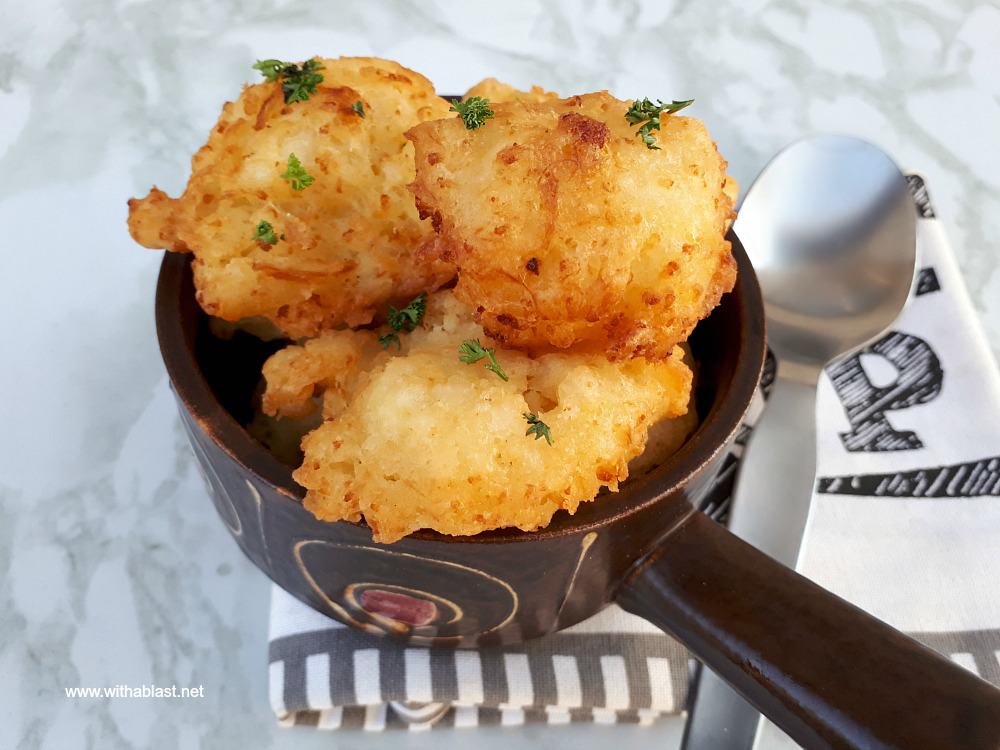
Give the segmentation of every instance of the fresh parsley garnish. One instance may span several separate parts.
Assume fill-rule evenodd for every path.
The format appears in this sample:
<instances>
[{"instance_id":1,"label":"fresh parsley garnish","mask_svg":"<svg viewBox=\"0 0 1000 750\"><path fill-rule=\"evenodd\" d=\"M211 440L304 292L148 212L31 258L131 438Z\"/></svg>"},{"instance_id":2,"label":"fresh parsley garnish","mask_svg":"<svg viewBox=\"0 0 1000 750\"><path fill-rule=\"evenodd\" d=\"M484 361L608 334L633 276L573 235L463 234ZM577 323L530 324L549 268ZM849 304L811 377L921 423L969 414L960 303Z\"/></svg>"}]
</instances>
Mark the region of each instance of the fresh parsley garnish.
<instances>
[{"instance_id":1,"label":"fresh parsley garnish","mask_svg":"<svg viewBox=\"0 0 1000 750\"><path fill-rule=\"evenodd\" d=\"M360 100L353 104L351 108L356 114L362 118L366 116L363 104L364 103Z\"/></svg>"},{"instance_id":2,"label":"fresh parsley garnish","mask_svg":"<svg viewBox=\"0 0 1000 750\"><path fill-rule=\"evenodd\" d=\"M314 177L308 174L295 154L291 153L288 158L286 171L280 176L289 182L293 190L300 191L310 186L314 181Z\"/></svg>"},{"instance_id":3,"label":"fresh parsley garnish","mask_svg":"<svg viewBox=\"0 0 1000 750\"><path fill-rule=\"evenodd\" d=\"M466 364L473 364L485 358L489 360L485 365L486 369L494 373L504 381L509 381L509 378L500 365L495 355L495 350L483 347L478 339L474 340L466 340L459 346L459 360Z\"/></svg>"},{"instance_id":4,"label":"fresh parsley garnish","mask_svg":"<svg viewBox=\"0 0 1000 750\"><path fill-rule=\"evenodd\" d=\"M673 101L667 104L659 100L654 104L651 100L645 98L640 101L636 100L627 111L625 115L630 125L641 125L637 133L648 149L658 150L655 137L652 133L653 130L660 130L660 115L665 112L672 114L692 104L694 100Z\"/></svg>"},{"instance_id":5,"label":"fresh parsley garnish","mask_svg":"<svg viewBox=\"0 0 1000 750\"><path fill-rule=\"evenodd\" d=\"M477 129L485 124L485 120L494 116L494 112L489 105L489 100L483 97L473 96L464 101L454 100L449 111L457 112L464 123L466 128L470 130Z\"/></svg>"},{"instance_id":6,"label":"fresh parsley garnish","mask_svg":"<svg viewBox=\"0 0 1000 750\"><path fill-rule=\"evenodd\" d=\"M426 311L427 294L422 293L408 303L404 308L400 309L390 306L387 317L387 322L392 332L379 337L379 342L385 350L394 342L400 348L401 344L398 332L412 332L421 323Z\"/></svg>"},{"instance_id":7,"label":"fresh parsley garnish","mask_svg":"<svg viewBox=\"0 0 1000 750\"><path fill-rule=\"evenodd\" d=\"M399 335L394 332L379 336L378 343L386 350L391 344L396 343L397 348L401 348L401 341Z\"/></svg>"},{"instance_id":8,"label":"fresh parsley garnish","mask_svg":"<svg viewBox=\"0 0 1000 750\"><path fill-rule=\"evenodd\" d=\"M523 414L529 425L525 435L529 435L534 434L536 440L543 437L550 446L554 443L549 426L542 421L535 413L527 412Z\"/></svg>"},{"instance_id":9,"label":"fresh parsley garnish","mask_svg":"<svg viewBox=\"0 0 1000 750\"><path fill-rule=\"evenodd\" d=\"M399 309L390 306L387 318L389 326L395 331L402 331L411 332L419 325L425 315L427 297L426 293L422 293L412 300L406 307Z\"/></svg>"},{"instance_id":10,"label":"fresh parsley garnish","mask_svg":"<svg viewBox=\"0 0 1000 750\"><path fill-rule=\"evenodd\" d=\"M274 82L278 80L286 67L294 66L293 64L274 59L268 59L266 60L258 60L252 67L260 72L268 82Z\"/></svg>"},{"instance_id":11,"label":"fresh parsley garnish","mask_svg":"<svg viewBox=\"0 0 1000 750\"><path fill-rule=\"evenodd\" d=\"M308 100L311 95L315 94L317 85L324 80L323 75L317 72L325 67L314 59L307 60L300 65L273 59L256 62L252 67L260 72L268 82L275 82L280 80L285 103Z\"/></svg>"},{"instance_id":12,"label":"fresh parsley garnish","mask_svg":"<svg viewBox=\"0 0 1000 750\"><path fill-rule=\"evenodd\" d=\"M252 239L258 242L274 246L279 240L279 239L270 223L266 221L262 221L257 224Z\"/></svg>"}]
</instances>

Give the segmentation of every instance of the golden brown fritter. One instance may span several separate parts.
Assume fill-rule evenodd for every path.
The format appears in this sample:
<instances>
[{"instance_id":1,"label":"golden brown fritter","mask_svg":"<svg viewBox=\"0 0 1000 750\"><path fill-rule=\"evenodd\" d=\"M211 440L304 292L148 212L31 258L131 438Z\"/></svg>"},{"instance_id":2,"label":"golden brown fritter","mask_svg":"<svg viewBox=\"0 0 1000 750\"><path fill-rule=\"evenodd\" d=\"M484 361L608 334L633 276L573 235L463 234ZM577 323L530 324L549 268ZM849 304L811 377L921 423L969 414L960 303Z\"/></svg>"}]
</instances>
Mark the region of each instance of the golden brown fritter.
<instances>
[{"instance_id":1,"label":"golden brown fritter","mask_svg":"<svg viewBox=\"0 0 1000 750\"><path fill-rule=\"evenodd\" d=\"M452 279L452 265L417 253L419 246L433 237L428 227L421 224L406 185L414 178L413 149L403 136L405 129L427 120L448 115L449 104L435 95L431 82L394 62L372 58L321 59L323 80L308 100L285 104L280 81L246 86L237 101L227 103L205 146L192 159L192 175L183 196L173 200L155 187L145 199L131 199L129 225L133 237L144 246L195 253L194 270L199 302L208 313L232 321L261 315L290 337L312 336L327 327L367 324L388 302L404 300ZM292 153L315 181L298 191L283 177ZM272 245L254 239L256 227L263 220L271 224L278 241ZM364 117L354 108L361 101Z\"/></svg>"},{"instance_id":2,"label":"golden brown fritter","mask_svg":"<svg viewBox=\"0 0 1000 750\"><path fill-rule=\"evenodd\" d=\"M326 331L318 337L295 346L289 346L275 353L265 363L261 370L267 386L262 398L262 410L266 415L300 419L318 410L322 397L323 413L333 417L351 396L364 373L383 351L374 333L368 330L346 331Z\"/></svg>"},{"instance_id":3,"label":"golden brown fritter","mask_svg":"<svg viewBox=\"0 0 1000 750\"><path fill-rule=\"evenodd\" d=\"M442 241L433 247L436 257L459 266L458 298L476 307L476 319L501 346L541 352L572 347L574 352L601 352L614 361L643 356L652 361L667 356L718 303L735 282L735 264L724 234L734 212L725 163L699 119L661 114L662 129L654 132L659 150L648 149L624 116L630 105L604 92L539 103L511 102L494 105L495 116L477 130L467 130L458 118L422 123L406 133L416 148L417 176L412 188L422 216L429 217Z\"/></svg>"},{"instance_id":4,"label":"golden brown fritter","mask_svg":"<svg viewBox=\"0 0 1000 750\"><path fill-rule=\"evenodd\" d=\"M561 97L557 93L548 91L537 85L531 87L530 91L523 91L491 77L483 80L468 90L461 99L465 100L475 96L486 98L492 103L500 103L513 101L532 102L540 102L557 100Z\"/></svg>"},{"instance_id":5,"label":"golden brown fritter","mask_svg":"<svg viewBox=\"0 0 1000 750\"><path fill-rule=\"evenodd\" d=\"M469 321L469 311L447 291L432 296L422 327L401 337L401 350L393 348L368 360L355 353L371 344L372 332L327 332L317 341L330 340L320 355L316 342L279 351L265 366L268 382L265 404L301 404L313 398L315 385L335 394L335 405L325 404L326 422L303 439L304 461L294 476L308 491L304 505L321 520L366 520L377 542L391 542L423 527L458 536L509 526L531 531L547 525L558 509L575 512L580 503L592 500L603 486L615 490L628 475L628 461L643 451L650 425L687 409L692 375L679 348L659 362L634 359L612 364L603 356L554 352L534 359L514 350L496 353L509 382L478 364L461 364L457 351L464 340L481 337L481 330ZM533 412L550 428L553 444L526 434L525 412ZM283 370L300 368L312 345L307 378L284 377ZM342 341L350 336L367 337L367 342L353 349ZM353 360L363 371L344 376L346 361ZM275 400L275 389L294 395ZM310 369L323 361L331 370Z\"/></svg>"}]
</instances>

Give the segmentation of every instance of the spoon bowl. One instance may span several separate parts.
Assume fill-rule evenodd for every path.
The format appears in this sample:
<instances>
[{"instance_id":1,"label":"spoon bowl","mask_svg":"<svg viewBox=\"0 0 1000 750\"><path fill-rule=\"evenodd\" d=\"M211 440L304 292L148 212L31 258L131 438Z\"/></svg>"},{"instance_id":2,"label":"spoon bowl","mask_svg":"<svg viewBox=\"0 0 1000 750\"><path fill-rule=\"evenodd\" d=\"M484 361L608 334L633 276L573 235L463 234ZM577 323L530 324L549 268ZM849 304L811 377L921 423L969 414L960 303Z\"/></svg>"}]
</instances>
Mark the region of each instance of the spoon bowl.
<instances>
[{"instance_id":1,"label":"spoon bowl","mask_svg":"<svg viewBox=\"0 0 1000 750\"><path fill-rule=\"evenodd\" d=\"M776 155L755 182L742 204L735 228L754 264L763 291L770 347L779 361L793 361L818 368L865 343L888 327L905 304L912 283L915 254L915 211L905 178L892 160L878 146L848 136L824 135L798 141Z\"/></svg>"}]
</instances>

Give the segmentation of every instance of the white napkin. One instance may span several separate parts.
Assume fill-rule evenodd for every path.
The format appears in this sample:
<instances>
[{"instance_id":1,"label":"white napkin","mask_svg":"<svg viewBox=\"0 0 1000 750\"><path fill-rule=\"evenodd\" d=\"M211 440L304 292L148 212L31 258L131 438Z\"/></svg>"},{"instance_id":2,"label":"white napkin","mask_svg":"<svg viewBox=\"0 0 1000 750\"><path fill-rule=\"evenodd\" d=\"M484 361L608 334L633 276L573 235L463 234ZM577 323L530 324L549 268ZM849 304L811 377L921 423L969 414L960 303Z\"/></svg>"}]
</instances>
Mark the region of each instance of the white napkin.
<instances>
[{"instance_id":1,"label":"white napkin","mask_svg":"<svg viewBox=\"0 0 1000 750\"><path fill-rule=\"evenodd\" d=\"M805 575L900 629L944 652L990 681L1000 685L1000 593L997 586L1000 563L1000 376L942 229L934 214L921 177L909 176L923 219L918 222L917 246L920 271L914 295L890 332L860 355L831 365L819 387L818 480L799 568Z\"/></svg>"},{"instance_id":2,"label":"white napkin","mask_svg":"<svg viewBox=\"0 0 1000 750\"><path fill-rule=\"evenodd\" d=\"M1000 686L1000 599L996 585L1000 566L1000 379L921 177L908 177L921 219L918 223L919 279L909 305L890 332L860 354L831 365L821 382L818 403L818 481L800 565L801 572ZM349 629L273 588L270 628L270 691L272 706L283 725L304 724L325 728L411 728L582 721L651 723L657 716L684 710L689 678L689 656L671 637L615 606L570 629L517 646L461 652L412 648ZM741 440L706 502L706 511L724 518Z\"/></svg>"}]
</instances>

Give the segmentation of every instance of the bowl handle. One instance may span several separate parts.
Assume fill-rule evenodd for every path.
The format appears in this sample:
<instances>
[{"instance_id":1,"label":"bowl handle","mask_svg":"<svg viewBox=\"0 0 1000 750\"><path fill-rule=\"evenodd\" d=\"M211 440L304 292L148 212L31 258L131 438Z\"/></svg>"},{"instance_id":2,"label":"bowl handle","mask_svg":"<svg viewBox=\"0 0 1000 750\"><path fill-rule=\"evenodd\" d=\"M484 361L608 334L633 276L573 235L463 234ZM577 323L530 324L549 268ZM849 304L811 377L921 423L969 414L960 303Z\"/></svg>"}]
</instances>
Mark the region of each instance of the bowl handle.
<instances>
[{"instance_id":1,"label":"bowl handle","mask_svg":"<svg viewBox=\"0 0 1000 750\"><path fill-rule=\"evenodd\" d=\"M1000 748L1000 691L961 667L761 553L700 512L692 512L649 554L634 566L616 593L617 603L673 635L768 718L805 748Z\"/></svg>"}]
</instances>

